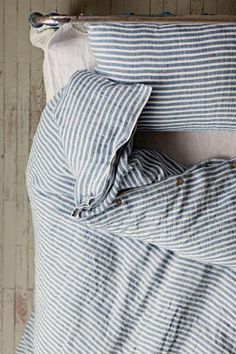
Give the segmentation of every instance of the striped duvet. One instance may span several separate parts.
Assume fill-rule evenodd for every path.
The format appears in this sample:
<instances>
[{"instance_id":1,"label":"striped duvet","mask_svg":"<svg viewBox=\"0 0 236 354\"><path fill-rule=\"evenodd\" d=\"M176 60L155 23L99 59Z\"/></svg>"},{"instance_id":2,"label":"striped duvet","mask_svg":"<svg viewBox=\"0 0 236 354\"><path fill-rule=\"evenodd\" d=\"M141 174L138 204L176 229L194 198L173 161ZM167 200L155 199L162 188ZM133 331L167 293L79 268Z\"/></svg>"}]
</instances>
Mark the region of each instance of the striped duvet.
<instances>
[{"instance_id":1,"label":"striped duvet","mask_svg":"<svg viewBox=\"0 0 236 354\"><path fill-rule=\"evenodd\" d=\"M75 170L77 154L75 136L74 120L78 107L80 90L78 84L83 76L89 81L92 76L84 71L75 73L67 86L66 101L63 89L48 103L43 112L33 142L27 167L27 185L33 216L35 247L35 286L34 307L16 352L18 354L222 354L236 354L236 159L229 160L215 159L202 162L191 168L180 165L159 151L132 148L132 134L120 154L129 158L116 160L111 175L117 193L109 194L111 188L105 188L99 203L90 208L75 204ZM58 107L65 134L63 135L55 116ZM96 124L104 124L102 114ZM120 174L126 160L126 173ZM113 196L107 203L106 195Z\"/></svg>"}]
</instances>

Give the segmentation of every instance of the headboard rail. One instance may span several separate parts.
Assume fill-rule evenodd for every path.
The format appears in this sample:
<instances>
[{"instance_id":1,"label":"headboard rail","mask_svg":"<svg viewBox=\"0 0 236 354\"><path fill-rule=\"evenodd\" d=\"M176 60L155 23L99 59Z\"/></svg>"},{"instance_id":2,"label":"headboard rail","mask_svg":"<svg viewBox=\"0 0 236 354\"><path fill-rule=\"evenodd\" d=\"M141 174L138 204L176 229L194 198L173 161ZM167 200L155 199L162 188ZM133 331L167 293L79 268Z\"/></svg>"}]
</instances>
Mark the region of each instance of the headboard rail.
<instances>
[{"instance_id":1,"label":"headboard rail","mask_svg":"<svg viewBox=\"0 0 236 354\"><path fill-rule=\"evenodd\" d=\"M210 22L211 23L236 23L236 16L220 16L216 15L184 16L176 16L172 15L168 16L161 16L129 15L118 15L96 16L87 16L83 14L78 15L54 14L43 15L39 13L35 12L29 16L29 23L34 27L40 27L44 24L54 26L66 23L91 22L124 22L149 23L156 22L154 23L162 22L169 23L169 22L202 23Z\"/></svg>"}]
</instances>

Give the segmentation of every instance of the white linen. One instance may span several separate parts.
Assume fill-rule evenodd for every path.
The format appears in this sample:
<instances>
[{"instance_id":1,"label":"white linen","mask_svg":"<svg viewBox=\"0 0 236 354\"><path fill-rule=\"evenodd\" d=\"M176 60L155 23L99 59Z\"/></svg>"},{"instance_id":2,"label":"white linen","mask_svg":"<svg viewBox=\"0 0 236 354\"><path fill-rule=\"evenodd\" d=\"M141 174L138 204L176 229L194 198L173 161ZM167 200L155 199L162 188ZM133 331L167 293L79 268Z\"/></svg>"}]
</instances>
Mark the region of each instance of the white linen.
<instances>
[{"instance_id":1,"label":"white linen","mask_svg":"<svg viewBox=\"0 0 236 354\"><path fill-rule=\"evenodd\" d=\"M95 62L89 44L87 33L83 33L82 31L75 28L70 24L66 24L58 29L51 38L47 46L45 53L45 58L47 67L49 82L48 80L49 86L48 99L50 99L64 86L65 86L72 74L76 71L86 69L93 72L94 70Z\"/></svg>"},{"instance_id":2,"label":"white linen","mask_svg":"<svg viewBox=\"0 0 236 354\"><path fill-rule=\"evenodd\" d=\"M48 28L38 29L31 28L30 33L30 40L33 45L40 48L44 51L43 73L47 102L52 99L55 94L64 86L65 86L69 79L75 71L85 69L94 72L95 60L90 47L87 33L85 31L81 25L75 26L69 23L62 26L56 30Z\"/></svg>"}]
</instances>

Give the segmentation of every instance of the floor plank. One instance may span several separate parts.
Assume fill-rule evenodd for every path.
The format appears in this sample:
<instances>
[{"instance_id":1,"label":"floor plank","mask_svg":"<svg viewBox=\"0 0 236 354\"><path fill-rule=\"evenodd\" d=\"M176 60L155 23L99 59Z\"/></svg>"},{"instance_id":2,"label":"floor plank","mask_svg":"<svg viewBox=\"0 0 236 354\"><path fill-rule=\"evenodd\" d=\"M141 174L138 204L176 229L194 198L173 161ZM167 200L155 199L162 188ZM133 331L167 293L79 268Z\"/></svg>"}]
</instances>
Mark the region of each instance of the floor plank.
<instances>
[{"instance_id":1,"label":"floor plank","mask_svg":"<svg viewBox=\"0 0 236 354\"><path fill-rule=\"evenodd\" d=\"M2 342L2 352L5 354L14 354L15 346L15 342L14 321L14 298L15 290L6 288L3 291L3 328L2 335L3 333Z\"/></svg>"},{"instance_id":2,"label":"floor plank","mask_svg":"<svg viewBox=\"0 0 236 354\"><path fill-rule=\"evenodd\" d=\"M150 7L150 14L153 15L160 15L164 10L164 0L151 0Z\"/></svg>"}]
</instances>

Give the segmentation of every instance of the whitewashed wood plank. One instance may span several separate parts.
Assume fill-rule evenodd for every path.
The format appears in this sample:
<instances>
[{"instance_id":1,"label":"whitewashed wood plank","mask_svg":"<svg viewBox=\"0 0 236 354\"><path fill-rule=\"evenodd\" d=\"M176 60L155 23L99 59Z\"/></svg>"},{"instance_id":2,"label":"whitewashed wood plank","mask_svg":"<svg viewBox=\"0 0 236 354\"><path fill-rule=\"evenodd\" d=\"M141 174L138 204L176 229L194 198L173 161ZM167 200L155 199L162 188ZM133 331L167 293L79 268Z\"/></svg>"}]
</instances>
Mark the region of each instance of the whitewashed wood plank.
<instances>
[{"instance_id":1,"label":"whitewashed wood plank","mask_svg":"<svg viewBox=\"0 0 236 354\"><path fill-rule=\"evenodd\" d=\"M42 50L31 45L31 86L32 86L38 78L38 77L42 78L42 74L43 56L43 52ZM32 79L33 76L33 81Z\"/></svg>"},{"instance_id":2,"label":"whitewashed wood plank","mask_svg":"<svg viewBox=\"0 0 236 354\"><path fill-rule=\"evenodd\" d=\"M22 290L26 291L27 287L28 272L27 267L28 253L28 249L27 245L25 246L18 246L18 245L14 248L16 248L16 256L15 254L16 260L16 278L15 285L17 290Z\"/></svg>"},{"instance_id":3,"label":"whitewashed wood plank","mask_svg":"<svg viewBox=\"0 0 236 354\"><path fill-rule=\"evenodd\" d=\"M2 63L0 60L0 119L4 119L4 88L5 90L4 83L4 77L5 79L4 70L4 64L3 60ZM2 34L0 34L0 37L2 37ZM1 140L1 135L0 138ZM1 141L0 143L1 145Z\"/></svg>"},{"instance_id":4,"label":"whitewashed wood plank","mask_svg":"<svg viewBox=\"0 0 236 354\"><path fill-rule=\"evenodd\" d=\"M45 103L43 98L38 97L38 111L31 110L30 115L29 140L29 146L33 145L32 144L33 137L37 128L39 120L40 120L40 116L42 112ZM37 91L40 92L40 89ZM40 109L41 106L41 111Z\"/></svg>"},{"instance_id":5,"label":"whitewashed wood plank","mask_svg":"<svg viewBox=\"0 0 236 354\"><path fill-rule=\"evenodd\" d=\"M3 188L0 189L2 189L1 193L0 202L0 248L3 244L3 240L4 224L4 205L3 192ZM1 164L1 159L0 161L0 168L2 168L3 164ZM3 173L0 173L0 177L2 178ZM3 181L0 181L0 185L2 184L1 182ZM1 269L0 271L1 273Z\"/></svg>"},{"instance_id":6,"label":"whitewashed wood plank","mask_svg":"<svg viewBox=\"0 0 236 354\"><path fill-rule=\"evenodd\" d=\"M164 0L164 11L168 11L174 14L175 16L177 12L177 0Z\"/></svg>"},{"instance_id":7,"label":"whitewashed wood plank","mask_svg":"<svg viewBox=\"0 0 236 354\"><path fill-rule=\"evenodd\" d=\"M114 15L119 15L124 14L124 1L122 0L111 0L111 14Z\"/></svg>"},{"instance_id":8,"label":"whitewashed wood plank","mask_svg":"<svg viewBox=\"0 0 236 354\"><path fill-rule=\"evenodd\" d=\"M236 15L236 0L231 0L230 7L230 15Z\"/></svg>"},{"instance_id":9,"label":"whitewashed wood plank","mask_svg":"<svg viewBox=\"0 0 236 354\"><path fill-rule=\"evenodd\" d=\"M4 203L3 194L1 194L0 201L0 248L3 244L3 240L4 226ZM2 164L0 163L0 168L2 168ZM1 268L0 273L2 269L3 268ZM0 174L1 176L1 172ZM1 162L1 159L0 161Z\"/></svg>"},{"instance_id":10,"label":"whitewashed wood plank","mask_svg":"<svg viewBox=\"0 0 236 354\"><path fill-rule=\"evenodd\" d=\"M190 11L191 15L201 15L203 13L204 9L204 4L203 0L191 0L190 5Z\"/></svg>"},{"instance_id":11,"label":"whitewashed wood plank","mask_svg":"<svg viewBox=\"0 0 236 354\"><path fill-rule=\"evenodd\" d=\"M110 15L111 13L111 0L93 0L96 5L96 12L99 13L100 11L101 15Z\"/></svg>"},{"instance_id":12,"label":"whitewashed wood plank","mask_svg":"<svg viewBox=\"0 0 236 354\"><path fill-rule=\"evenodd\" d=\"M4 80L3 67L3 63L0 63L0 246L2 245L3 237L3 210L4 190L4 167L5 159L4 161L5 145L4 147L5 141L4 134L5 130L4 125L5 127L4 120Z\"/></svg>"},{"instance_id":13,"label":"whitewashed wood plank","mask_svg":"<svg viewBox=\"0 0 236 354\"><path fill-rule=\"evenodd\" d=\"M16 263L15 256L15 252L16 232L17 234L16 225L16 203L12 201L4 201L4 229L3 260L3 288L10 288L15 289L15 270L16 272L15 263Z\"/></svg>"},{"instance_id":14,"label":"whitewashed wood plank","mask_svg":"<svg viewBox=\"0 0 236 354\"><path fill-rule=\"evenodd\" d=\"M34 255L34 247L30 247L29 245L28 250L28 274L27 287L29 290L33 290L34 289L35 277Z\"/></svg>"},{"instance_id":15,"label":"whitewashed wood plank","mask_svg":"<svg viewBox=\"0 0 236 354\"><path fill-rule=\"evenodd\" d=\"M24 155L18 155L17 158L16 165L17 173L17 177L16 184L17 182L16 189L17 189L16 200L19 205L28 203L28 196L26 186L26 168L28 160L28 155L26 154ZM28 143L29 136L30 135L25 135L25 139ZM28 115L29 117L29 112Z\"/></svg>"},{"instance_id":16,"label":"whitewashed wood plank","mask_svg":"<svg viewBox=\"0 0 236 354\"><path fill-rule=\"evenodd\" d=\"M17 159L16 163L17 173L17 201L18 205L17 212L17 228L19 231L17 235L17 244L27 244L28 210L28 197L26 187L25 172L28 159L29 149L29 128L30 124L29 119L30 115L29 110L30 106L29 103L30 81L30 65L27 63L21 63L17 66L19 67L18 74L18 106L17 129Z\"/></svg>"},{"instance_id":17,"label":"whitewashed wood plank","mask_svg":"<svg viewBox=\"0 0 236 354\"><path fill-rule=\"evenodd\" d=\"M11 11L7 8L11 8L11 1L5 1L5 25L4 29L5 37L4 41L5 45L4 50L4 64L5 86L5 109L17 109L17 84L16 86L17 78L17 19L17 15L16 11ZM9 23L11 25L9 28Z\"/></svg>"},{"instance_id":18,"label":"whitewashed wood plank","mask_svg":"<svg viewBox=\"0 0 236 354\"><path fill-rule=\"evenodd\" d=\"M43 62L43 50L37 48L32 45L31 48L31 63L30 70L31 74L30 79L30 112L33 111L39 111L41 112L43 107L45 104L45 93L43 79L43 74L42 70Z\"/></svg>"},{"instance_id":19,"label":"whitewashed wood plank","mask_svg":"<svg viewBox=\"0 0 236 354\"><path fill-rule=\"evenodd\" d=\"M3 234L4 228L4 167L4 151L5 147L4 146L5 142L4 135L5 130L4 125L4 61L5 57L4 40L4 21L3 21L5 13L4 12L4 0L0 0L0 275L1 279L0 290L0 354L4 354L3 349L2 339L3 335L2 331L3 327L3 295L2 291L3 287L3 279L2 281L3 275L3 242L4 238Z\"/></svg>"},{"instance_id":20,"label":"whitewashed wood plank","mask_svg":"<svg viewBox=\"0 0 236 354\"><path fill-rule=\"evenodd\" d=\"M111 6L110 0L97 0L83 1L71 0L71 13L74 14L78 14L83 13L89 15L105 15L110 14Z\"/></svg>"},{"instance_id":21,"label":"whitewashed wood plank","mask_svg":"<svg viewBox=\"0 0 236 354\"><path fill-rule=\"evenodd\" d=\"M86 13L91 13L99 15L109 15L111 12L111 4L110 0L91 0L86 2Z\"/></svg>"},{"instance_id":22,"label":"whitewashed wood plank","mask_svg":"<svg viewBox=\"0 0 236 354\"><path fill-rule=\"evenodd\" d=\"M25 325L21 327L21 330L17 325L15 332L15 346L16 348L21 338L26 324L32 312L34 305L34 291L32 290L27 290L26 302L24 299L19 300L21 304L19 305L20 309L22 307L21 311L23 312L23 316L25 316L25 320ZM26 316L25 314L26 309L27 307L27 311Z\"/></svg>"},{"instance_id":23,"label":"whitewashed wood plank","mask_svg":"<svg viewBox=\"0 0 236 354\"><path fill-rule=\"evenodd\" d=\"M3 352L2 343L3 333L4 332L0 331L0 354L4 354Z\"/></svg>"},{"instance_id":24,"label":"whitewashed wood plank","mask_svg":"<svg viewBox=\"0 0 236 354\"><path fill-rule=\"evenodd\" d=\"M4 0L0 0L0 63L3 63L4 59L4 35L3 37L4 29Z\"/></svg>"},{"instance_id":25,"label":"whitewashed wood plank","mask_svg":"<svg viewBox=\"0 0 236 354\"><path fill-rule=\"evenodd\" d=\"M28 244L28 216L29 218L28 211L28 201L19 201L21 202L17 202L16 211L16 228L17 232L15 238L15 244L18 246L27 246Z\"/></svg>"},{"instance_id":26,"label":"whitewashed wood plank","mask_svg":"<svg viewBox=\"0 0 236 354\"><path fill-rule=\"evenodd\" d=\"M183 16L190 15L190 0L178 0L177 5L177 15L179 16Z\"/></svg>"},{"instance_id":27,"label":"whitewashed wood plank","mask_svg":"<svg viewBox=\"0 0 236 354\"><path fill-rule=\"evenodd\" d=\"M31 44L29 38L29 27L27 19L30 9L30 0L19 0L18 5L18 83L17 87L18 91L18 98L17 137L17 158L16 162L17 176L17 184L16 224L15 245L22 245L15 248L15 271L16 277L15 281L16 285L14 318L15 324L15 347L18 343L18 336L23 329L26 323L27 303L26 292L27 294L27 266L28 262L27 258L28 230L28 199L26 191L25 173L26 163L28 158L29 148L29 132L30 88L30 71L31 49Z\"/></svg>"},{"instance_id":28,"label":"whitewashed wood plank","mask_svg":"<svg viewBox=\"0 0 236 354\"><path fill-rule=\"evenodd\" d=\"M45 0L44 5L44 12L45 14L53 12L57 12L58 11L57 7L58 3L57 5L57 0Z\"/></svg>"},{"instance_id":29,"label":"whitewashed wood plank","mask_svg":"<svg viewBox=\"0 0 236 354\"><path fill-rule=\"evenodd\" d=\"M32 68L31 73L33 73L34 69L40 70L41 69L42 71L42 57L43 59L42 51L37 48L33 47L35 46L30 45L31 64ZM31 0L31 12L38 12L43 14L44 12L44 0Z\"/></svg>"},{"instance_id":30,"label":"whitewashed wood plank","mask_svg":"<svg viewBox=\"0 0 236 354\"><path fill-rule=\"evenodd\" d=\"M44 1L46 0L31 0L31 12L38 12L43 13L44 9Z\"/></svg>"},{"instance_id":31,"label":"whitewashed wood plank","mask_svg":"<svg viewBox=\"0 0 236 354\"><path fill-rule=\"evenodd\" d=\"M24 156L17 156L17 161L16 165L17 171L17 200L16 200L19 206L20 208L22 203L27 205L28 201L28 196L26 186L26 168L28 160L28 156L26 155ZM28 135L26 135L25 139L28 140ZM23 212L22 216L28 214L24 214Z\"/></svg>"},{"instance_id":32,"label":"whitewashed wood plank","mask_svg":"<svg viewBox=\"0 0 236 354\"><path fill-rule=\"evenodd\" d=\"M28 112L30 108L30 101L29 97L30 93L30 64L28 63L19 63L18 66L18 112ZM24 122L21 121L21 123L17 125L21 131L21 133L27 133L28 117L24 117L26 118L22 117L20 118L24 120ZM18 145L22 145L22 138L20 140L20 144ZM22 155L22 152L19 154Z\"/></svg>"},{"instance_id":33,"label":"whitewashed wood plank","mask_svg":"<svg viewBox=\"0 0 236 354\"><path fill-rule=\"evenodd\" d=\"M26 185L25 178L25 174L26 164L28 159L29 149L29 138L30 130L29 132L30 122L30 111L29 113L30 105L30 64L21 63L17 65L19 66L18 75L18 106L17 129L17 162L16 160L17 168L17 201L27 201Z\"/></svg>"},{"instance_id":34,"label":"whitewashed wood plank","mask_svg":"<svg viewBox=\"0 0 236 354\"><path fill-rule=\"evenodd\" d=\"M17 4L15 0L5 1L4 3L5 15L4 40L4 61L5 59L4 68L4 94L5 122L4 126L5 134L4 138L5 146L4 171L4 200L16 200L16 135L17 127L16 123L17 113L17 44ZM11 23L10 31L9 28L9 23Z\"/></svg>"},{"instance_id":35,"label":"whitewashed wood plank","mask_svg":"<svg viewBox=\"0 0 236 354\"><path fill-rule=\"evenodd\" d=\"M5 110L5 135L4 139L5 143L4 168L4 200L16 200L16 157L17 153L16 150L17 128L17 111L13 110Z\"/></svg>"},{"instance_id":36,"label":"whitewashed wood plank","mask_svg":"<svg viewBox=\"0 0 236 354\"><path fill-rule=\"evenodd\" d=\"M220 15L230 15L230 4L231 0L218 0L217 10L217 14Z\"/></svg>"},{"instance_id":37,"label":"whitewashed wood plank","mask_svg":"<svg viewBox=\"0 0 236 354\"><path fill-rule=\"evenodd\" d=\"M33 248L34 246L34 232L32 218L32 213L30 204L28 204L28 216L29 214L28 221L28 246Z\"/></svg>"},{"instance_id":38,"label":"whitewashed wood plank","mask_svg":"<svg viewBox=\"0 0 236 354\"><path fill-rule=\"evenodd\" d=\"M27 265L28 261L27 246L16 246L16 281L15 304L15 330L18 331L23 330L26 324L27 318L27 280L28 276Z\"/></svg>"},{"instance_id":39,"label":"whitewashed wood plank","mask_svg":"<svg viewBox=\"0 0 236 354\"><path fill-rule=\"evenodd\" d=\"M150 12L150 1L148 0L145 1L141 0L124 0L124 11L125 13L130 12L132 12L137 15L141 14L144 15L148 15Z\"/></svg>"},{"instance_id":40,"label":"whitewashed wood plank","mask_svg":"<svg viewBox=\"0 0 236 354\"><path fill-rule=\"evenodd\" d=\"M28 319L31 313L34 309L34 290L28 290L27 293L27 297L28 301L27 305L28 309Z\"/></svg>"},{"instance_id":41,"label":"whitewashed wood plank","mask_svg":"<svg viewBox=\"0 0 236 354\"><path fill-rule=\"evenodd\" d=\"M17 174L17 198L16 221L16 228L17 232L15 236L15 245L23 245L27 250L28 236L28 198L26 190L25 173L26 163L28 158L29 148L29 132L30 88L30 71L31 49L31 44L29 38L29 27L27 19L30 11L30 0L20 0L18 3L18 81L18 102L17 133L17 158L16 162ZM21 275L22 268L19 259L19 251L21 248L16 247L16 282L18 279L18 287L21 282L23 287L23 279ZM20 321L23 313L18 310L15 315L16 317L16 331L19 327L22 331L24 323L20 326ZM25 278L25 288L24 292L26 292L27 280L27 272ZM25 259L25 263L27 266L27 259ZM19 289L17 294L21 294ZM27 252L26 253L25 257L27 257Z\"/></svg>"},{"instance_id":42,"label":"whitewashed wood plank","mask_svg":"<svg viewBox=\"0 0 236 354\"><path fill-rule=\"evenodd\" d=\"M2 292L3 284L3 246L4 248L3 244L0 248L0 293ZM1 331L1 327L0 329Z\"/></svg>"},{"instance_id":43,"label":"whitewashed wood plank","mask_svg":"<svg viewBox=\"0 0 236 354\"><path fill-rule=\"evenodd\" d=\"M14 294L15 290L13 289L4 289L3 294L3 333L2 346L2 350L4 354L13 354L15 349L15 345L14 326Z\"/></svg>"},{"instance_id":44,"label":"whitewashed wood plank","mask_svg":"<svg viewBox=\"0 0 236 354\"><path fill-rule=\"evenodd\" d=\"M18 10L17 15L18 19L17 40L18 44L17 48L18 52L17 58L18 56L18 63L30 63L30 50L29 31L28 16L30 12L30 0L18 0L17 2L18 6Z\"/></svg>"},{"instance_id":45,"label":"whitewashed wood plank","mask_svg":"<svg viewBox=\"0 0 236 354\"><path fill-rule=\"evenodd\" d=\"M3 295L2 278L2 271L1 273L1 280L0 297L0 332L2 332L3 328ZM0 259L1 263L0 264L1 268L0 269L2 270L2 246L0 249ZM0 348L1 346L1 340L0 342ZM1 349L0 352L1 354Z\"/></svg>"},{"instance_id":46,"label":"whitewashed wood plank","mask_svg":"<svg viewBox=\"0 0 236 354\"><path fill-rule=\"evenodd\" d=\"M17 11L17 0L5 0L4 2L4 6L5 16L8 13L16 13Z\"/></svg>"},{"instance_id":47,"label":"whitewashed wood plank","mask_svg":"<svg viewBox=\"0 0 236 354\"><path fill-rule=\"evenodd\" d=\"M164 10L164 0L151 0L151 3L150 7L151 15L160 15Z\"/></svg>"},{"instance_id":48,"label":"whitewashed wood plank","mask_svg":"<svg viewBox=\"0 0 236 354\"><path fill-rule=\"evenodd\" d=\"M35 120L35 114L31 112L34 112L36 111L41 112L43 107L45 103L45 94L43 82L42 66L43 64L43 52L42 50L31 45L31 53L30 51L31 58L30 73L31 71L30 80L30 133L32 133L31 124L31 119ZM37 12L44 13L44 0L31 0L31 11ZM32 124L34 128L34 120ZM30 136L30 142L32 137Z\"/></svg>"},{"instance_id":49,"label":"whitewashed wood plank","mask_svg":"<svg viewBox=\"0 0 236 354\"><path fill-rule=\"evenodd\" d=\"M31 112L42 112L42 110L46 102L45 91L44 86L42 69L43 61L43 52L41 60L40 59L38 63L32 63L31 68L31 79L30 98L30 102ZM35 115L33 115L33 118L30 114L30 119L35 119ZM39 66L41 66L41 69L38 69ZM39 118L38 116L37 120L37 122Z\"/></svg>"},{"instance_id":50,"label":"whitewashed wood plank","mask_svg":"<svg viewBox=\"0 0 236 354\"><path fill-rule=\"evenodd\" d=\"M58 0L58 12L61 14L70 14L71 9L70 7L71 3L70 5L70 0Z\"/></svg>"},{"instance_id":51,"label":"whitewashed wood plank","mask_svg":"<svg viewBox=\"0 0 236 354\"><path fill-rule=\"evenodd\" d=\"M17 253L16 261L18 265L16 302L16 314L15 343L19 342L26 319L30 315L32 299L30 295L34 290L27 290L27 296L24 288L29 286L33 289L34 285L34 263L33 250L34 244L33 239L33 235L29 236L31 220L31 213L30 206L24 202L23 204L19 202L25 197L25 167L32 139L37 126L40 115L45 103L45 95L43 83L42 69L43 53L41 50L30 46L30 54L31 56L30 67L25 66L21 66L18 78L22 85L18 84L18 88L22 94L20 95L18 103L18 111L19 115L18 126L18 166L17 170L18 174L17 184L18 188L17 199L19 203L17 211L17 230L16 245L24 245L24 247L16 247ZM44 5L44 1L31 0L32 11L46 12L55 10L49 1ZM29 253L27 243L32 251ZM26 93L28 87L31 94ZM23 255L18 250L24 250ZM21 81L26 77L26 82ZM29 139L24 139L27 135ZM20 262L21 256L23 264ZM31 71L31 76L28 75ZM25 253L27 249L27 255Z\"/></svg>"},{"instance_id":52,"label":"whitewashed wood plank","mask_svg":"<svg viewBox=\"0 0 236 354\"><path fill-rule=\"evenodd\" d=\"M216 14L217 12L217 4L218 0L205 0L204 3L204 13L211 14Z\"/></svg>"}]
</instances>

